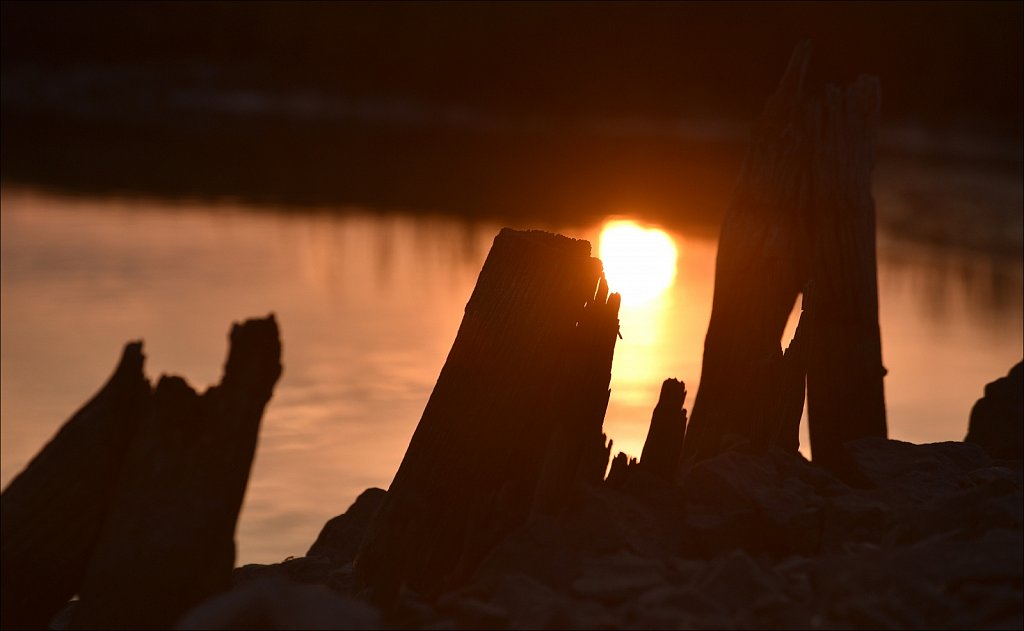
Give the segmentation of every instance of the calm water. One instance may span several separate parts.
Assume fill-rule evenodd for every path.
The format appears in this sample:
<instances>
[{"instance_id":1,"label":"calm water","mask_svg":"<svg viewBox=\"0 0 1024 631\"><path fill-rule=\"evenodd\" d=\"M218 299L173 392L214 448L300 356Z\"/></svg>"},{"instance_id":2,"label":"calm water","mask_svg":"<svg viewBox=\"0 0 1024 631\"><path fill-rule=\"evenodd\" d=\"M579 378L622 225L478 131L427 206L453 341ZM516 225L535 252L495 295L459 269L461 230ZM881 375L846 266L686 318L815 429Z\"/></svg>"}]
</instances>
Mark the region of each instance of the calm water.
<instances>
[{"instance_id":1,"label":"calm water","mask_svg":"<svg viewBox=\"0 0 1024 631\"><path fill-rule=\"evenodd\" d=\"M264 418L260 443L239 529L239 563L269 562L304 553L327 519L343 511L363 488L389 485L459 326L463 309L499 224L334 209L330 212L276 212L226 204L68 198L30 190L6 188L2 192L2 295L0 475L5 486L57 429L108 377L126 340L144 338L149 376L176 372L200 389L219 380L230 322L275 311L282 330L285 371ZM879 246L880 301L890 435L919 443L963 438L969 411L985 383L1004 374L1022 356L1022 261L896 241L882 234ZM616 351L607 429L617 448L638 456L661 381L670 375L687 381L692 396L698 384L703 338L709 316L716 245L712 238L675 230L646 230L621 220L582 226L539 226L590 240L607 265L613 289L623 290L622 335ZM642 288L629 283L636 272L652 281Z\"/></svg>"}]
</instances>

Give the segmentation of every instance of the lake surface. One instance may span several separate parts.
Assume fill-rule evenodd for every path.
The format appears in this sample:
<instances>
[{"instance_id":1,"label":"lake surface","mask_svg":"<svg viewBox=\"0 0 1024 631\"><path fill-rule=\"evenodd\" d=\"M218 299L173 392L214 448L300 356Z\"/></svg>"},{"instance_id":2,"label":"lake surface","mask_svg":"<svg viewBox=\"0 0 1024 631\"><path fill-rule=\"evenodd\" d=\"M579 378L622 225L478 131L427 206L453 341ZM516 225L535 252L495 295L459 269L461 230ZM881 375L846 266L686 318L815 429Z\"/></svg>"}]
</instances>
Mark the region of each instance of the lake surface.
<instances>
[{"instance_id":1,"label":"lake surface","mask_svg":"<svg viewBox=\"0 0 1024 631\"><path fill-rule=\"evenodd\" d=\"M21 187L2 188L0 362L0 481L4 486L111 374L125 341L144 338L147 375L182 374L197 390L219 381L231 322L275 312L282 331L284 372L264 417L258 450L238 531L239 563L272 562L304 554L326 520L344 511L362 489L390 484L454 338L481 265L501 224L345 208L295 210L226 203L68 197ZM963 439L970 409L985 384L1006 373L1022 356L1022 260L901 240L884 233L879 236L879 290L890 436L915 443ZM704 334L710 313L716 242L704 232L645 225L628 215L589 225L513 225L519 228L543 228L590 240L606 265L613 290L622 291L621 339L616 350L606 430L618 449L639 456L662 379L675 376L689 384L688 409L698 386ZM636 286L637 273L650 284Z\"/></svg>"}]
</instances>

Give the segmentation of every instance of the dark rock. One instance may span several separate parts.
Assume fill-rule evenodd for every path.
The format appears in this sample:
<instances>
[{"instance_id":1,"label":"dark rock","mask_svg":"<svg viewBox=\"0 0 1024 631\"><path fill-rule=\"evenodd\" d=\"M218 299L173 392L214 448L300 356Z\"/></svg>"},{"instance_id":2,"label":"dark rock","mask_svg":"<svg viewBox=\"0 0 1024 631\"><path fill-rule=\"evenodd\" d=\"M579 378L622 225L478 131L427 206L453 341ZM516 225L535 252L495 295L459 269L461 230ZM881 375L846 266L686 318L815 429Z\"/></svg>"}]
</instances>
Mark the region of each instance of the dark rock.
<instances>
[{"instance_id":1,"label":"dark rock","mask_svg":"<svg viewBox=\"0 0 1024 631\"><path fill-rule=\"evenodd\" d=\"M460 622L460 626L479 629L502 628L509 617L509 613L501 607L476 598L468 597L451 600L451 606L455 619Z\"/></svg>"},{"instance_id":2,"label":"dark rock","mask_svg":"<svg viewBox=\"0 0 1024 631\"><path fill-rule=\"evenodd\" d=\"M818 479L818 471L810 471L801 476L797 470L814 468L797 455L779 451L768 454L745 454L733 451L699 463L691 469L682 482L686 495L687 515L682 534L682 545L686 553L706 557L728 550L738 548L780 555L796 553L809 554L817 551L820 543L821 513L825 501L808 481ZM834 479L826 475L824 486L837 484Z\"/></svg>"},{"instance_id":3,"label":"dark rock","mask_svg":"<svg viewBox=\"0 0 1024 631\"><path fill-rule=\"evenodd\" d=\"M775 573L762 568L756 561L743 551L734 550L715 558L695 580L695 587L703 597L717 604L719 609L726 611L734 611L744 607L751 607L784 597L783 592L783 582Z\"/></svg>"},{"instance_id":4,"label":"dark rock","mask_svg":"<svg viewBox=\"0 0 1024 631\"><path fill-rule=\"evenodd\" d=\"M571 583L572 593L583 598L611 604L618 604L665 583L665 564L659 560L643 558L628 552L622 552L617 554L597 559L584 565L583 575Z\"/></svg>"},{"instance_id":5,"label":"dark rock","mask_svg":"<svg viewBox=\"0 0 1024 631\"><path fill-rule=\"evenodd\" d=\"M282 564L248 564L234 569L232 573L232 583L235 585L257 579L273 576L287 576L287 572L283 569Z\"/></svg>"},{"instance_id":6,"label":"dark rock","mask_svg":"<svg viewBox=\"0 0 1024 631\"><path fill-rule=\"evenodd\" d=\"M969 510L982 504L985 496L999 495L1000 484L1004 484L1003 491L1019 488L1019 481L1010 480L1015 476L1009 471L1004 470L1003 483L999 481L1000 473L991 471L995 464L985 451L975 444L951 442L918 445L892 440L867 439L846 444L859 470L886 497L886 501L895 511L902 528L906 530L915 521L919 522L918 538L965 526L963 515L957 510ZM942 526L943 520L950 523L948 528Z\"/></svg>"},{"instance_id":7,"label":"dark rock","mask_svg":"<svg viewBox=\"0 0 1024 631\"><path fill-rule=\"evenodd\" d=\"M1019 628L1021 617L1021 540L1019 531L995 530L977 539L962 541L952 538L935 538L912 545L864 549L857 553L835 554L815 560L812 581L819 608L815 614L833 626L844 628L991 628L1014 618ZM974 585L987 585L985 590L973 590Z\"/></svg>"},{"instance_id":8,"label":"dark rock","mask_svg":"<svg viewBox=\"0 0 1024 631\"><path fill-rule=\"evenodd\" d=\"M688 585L676 585L668 584L648 590L635 600L636 616L641 620L646 618L645 613L653 610L659 613L654 617L664 619L672 617L678 620L685 614L696 616L705 616L724 613L722 606L699 589ZM702 563L701 568L707 567Z\"/></svg>"},{"instance_id":9,"label":"dark rock","mask_svg":"<svg viewBox=\"0 0 1024 631\"><path fill-rule=\"evenodd\" d=\"M838 549L851 542L881 544L891 530L895 520L892 509L879 493L861 492L844 494L829 499L825 504L822 515L821 550L826 551Z\"/></svg>"},{"instance_id":10,"label":"dark rock","mask_svg":"<svg viewBox=\"0 0 1024 631\"><path fill-rule=\"evenodd\" d=\"M307 553L307 557L322 556L337 564L345 564L353 561L362 542L366 529L386 495L386 491L379 488L369 488L360 495L344 514L335 517L328 521Z\"/></svg>"},{"instance_id":11,"label":"dark rock","mask_svg":"<svg viewBox=\"0 0 1024 631\"><path fill-rule=\"evenodd\" d=\"M520 629L569 627L565 622L568 617L567 611L574 606L574 600L549 586L521 572L512 572L497 579L494 584L493 601L510 613L511 617L507 622L507 628Z\"/></svg>"},{"instance_id":12,"label":"dark rock","mask_svg":"<svg viewBox=\"0 0 1024 631\"><path fill-rule=\"evenodd\" d=\"M875 438L867 438L847 443L846 447L859 471L874 487L893 496L894 500L916 504L955 492L972 471L993 465L992 460L982 449L974 445L952 442L919 445L900 441Z\"/></svg>"},{"instance_id":13,"label":"dark rock","mask_svg":"<svg viewBox=\"0 0 1024 631\"><path fill-rule=\"evenodd\" d=\"M996 458L1011 460L1021 460L1024 456L1024 394L1024 360L1015 365L1006 376L986 385L983 397L977 401L971 411L968 432L964 440L981 446L991 455Z\"/></svg>"},{"instance_id":14,"label":"dark rock","mask_svg":"<svg viewBox=\"0 0 1024 631\"><path fill-rule=\"evenodd\" d=\"M316 556L314 557L301 557L289 559L282 563L281 566L291 580L299 583L314 584L326 584L335 566L328 558Z\"/></svg>"},{"instance_id":15,"label":"dark rock","mask_svg":"<svg viewBox=\"0 0 1024 631\"><path fill-rule=\"evenodd\" d=\"M278 578L262 578L235 587L230 591L206 601L185 614L175 628L184 630L197 629L368 629L380 628L381 616L373 607L363 602L342 596L320 585L300 585Z\"/></svg>"},{"instance_id":16,"label":"dark rock","mask_svg":"<svg viewBox=\"0 0 1024 631\"><path fill-rule=\"evenodd\" d=\"M697 463L678 484L637 467L617 486L581 483L561 516L537 516L512 532L487 557L468 584L430 603L407 589L380 623L393 628L935 628L1018 628L1022 621L1022 568L1024 564L1022 470L992 459L977 445L954 443L915 445L895 441L869 439L848 443L849 460L869 488L850 487L830 472L784 451L726 453ZM288 560L275 566L249 566L236 570L236 578L276 576L292 587L323 585L343 594L352 594L351 563L340 565L323 555Z\"/></svg>"}]
</instances>

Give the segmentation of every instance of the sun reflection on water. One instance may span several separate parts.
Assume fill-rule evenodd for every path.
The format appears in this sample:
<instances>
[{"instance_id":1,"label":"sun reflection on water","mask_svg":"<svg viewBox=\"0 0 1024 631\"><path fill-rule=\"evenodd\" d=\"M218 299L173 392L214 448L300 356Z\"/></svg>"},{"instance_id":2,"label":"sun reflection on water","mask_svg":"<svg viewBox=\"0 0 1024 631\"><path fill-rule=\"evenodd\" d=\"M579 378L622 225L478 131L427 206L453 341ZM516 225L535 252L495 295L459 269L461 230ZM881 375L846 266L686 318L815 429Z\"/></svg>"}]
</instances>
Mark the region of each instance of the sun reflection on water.
<instances>
[{"instance_id":1,"label":"sun reflection on water","mask_svg":"<svg viewBox=\"0 0 1024 631\"><path fill-rule=\"evenodd\" d=\"M612 220L605 224L600 234L599 253L610 289L621 293L623 305L635 306L648 303L661 295L673 285L676 277L678 249L674 241L665 231L655 228L645 228L630 220Z\"/></svg>"},{"instance_id":2,"label":"sun reflection on water","mask_svg":"<svg viewBox=\"0 0 1024 631\"><path fill-rule=\"evenodd\" d=\"M613 437L615 451L623 450L634 456L639 456L646 433L647 422L661 381L668 377L692 379L696 374L671 374L678 360L678 335L685 326L687 318L678 312L677 294L680 288L675 287L680 261L680 240L662 229L646 227L627 219L613 219L602 224L598 238L598 250L610 289L622 295L620 314L622 338L617 344L613 363L610 406L604 429Z\"/></svg>"}]
</instances>

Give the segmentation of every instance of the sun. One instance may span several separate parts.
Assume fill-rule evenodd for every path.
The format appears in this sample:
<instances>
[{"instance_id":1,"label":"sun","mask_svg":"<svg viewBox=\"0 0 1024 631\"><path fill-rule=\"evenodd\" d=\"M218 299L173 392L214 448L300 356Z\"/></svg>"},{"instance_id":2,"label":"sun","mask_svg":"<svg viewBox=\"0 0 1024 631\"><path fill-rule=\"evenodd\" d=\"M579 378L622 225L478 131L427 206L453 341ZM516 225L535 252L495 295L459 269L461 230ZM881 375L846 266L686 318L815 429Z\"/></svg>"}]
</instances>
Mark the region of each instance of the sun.
<instances>
[{"instance_id":1,"label":"sun","mask_svg":"<svg viewBox=\"0 0 1024 631\"><path fill-rule=\"evenodd\" d=\"M627 220L613 220L605 224L600 235L599 256L603 263L605 274L610 290L621 293L623 305L638 305L646 303L656 298L673 285L676 277L678 250L672 238L664 230L642 227L635 222Z\"/></svg>"}]
</instances>

